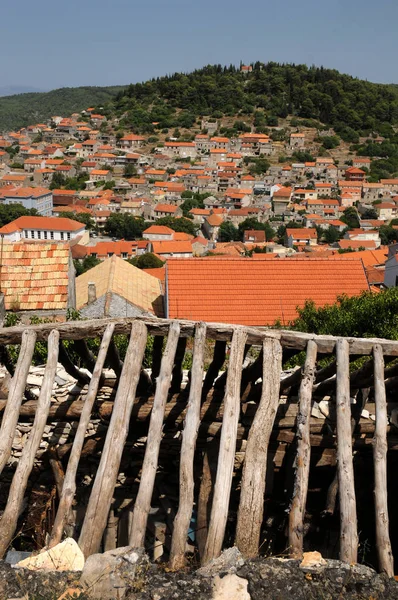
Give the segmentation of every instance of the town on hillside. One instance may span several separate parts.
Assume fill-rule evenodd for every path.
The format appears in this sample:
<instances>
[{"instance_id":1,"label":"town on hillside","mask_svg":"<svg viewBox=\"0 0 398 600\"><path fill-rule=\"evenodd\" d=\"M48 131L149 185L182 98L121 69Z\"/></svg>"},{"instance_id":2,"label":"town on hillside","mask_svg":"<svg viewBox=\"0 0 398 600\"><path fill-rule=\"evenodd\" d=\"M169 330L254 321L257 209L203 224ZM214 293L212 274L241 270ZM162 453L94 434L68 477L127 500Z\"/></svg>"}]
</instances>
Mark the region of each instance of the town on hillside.
<instances>
[{"instance_id":1,"label":"town on hillside","mask_svg":"<svg viewBox=\"0 0 398 600\"><path fill-rule=\"evenodd\" d=\"M130 129L120 130L120 119L103 115L99 110L89 106L78 114L54 116L47 122L4 133L0 140L0 187L1 285L6 309L21 315L64 318L70 308L92 317L136 315L142 312L162 316L257 325L288 324L297 317L296 308L311 298L318 307L333 302L342 294L352 295L396 286L398 279L398 266L395 243L398 239L398 178L370 178L371 158L355 154L350 146L330 130L296 118L270 119L265 134L252 117L238 122L230 117L201 117L189 128L178 130L157 129L158 123L151 123L157 135L140 135ZM289 295L285 286L287 274L303 288ZM105 304L100 300L111 289L115 302ZM215 290L223 296L219 303L211 301ZM66 263L48 258L68 254ZM245 307L253 296L252 311L242 310L239 304ZM371 139L372 146L384 143L381 136ZM34 297L32 282L41 282Z\"/></svg>"},{"instance_id":2,"label":"town on hillside","mask_svg":"<svg viewBox=\"0 0 398 600\"><path fill-rule=\"evenodd\" d=\"M398 407L398 86L374 84L322 67L257 62L226 67L215 65L113 89L71 88L10 99L18 127L4 127L4 103L0 107L0 598L107 600L190 598L216 599L285 598L398 598L398 515L395 511ZM54 96L74 109L44 114Z\"/></svg>"}]
</instances>

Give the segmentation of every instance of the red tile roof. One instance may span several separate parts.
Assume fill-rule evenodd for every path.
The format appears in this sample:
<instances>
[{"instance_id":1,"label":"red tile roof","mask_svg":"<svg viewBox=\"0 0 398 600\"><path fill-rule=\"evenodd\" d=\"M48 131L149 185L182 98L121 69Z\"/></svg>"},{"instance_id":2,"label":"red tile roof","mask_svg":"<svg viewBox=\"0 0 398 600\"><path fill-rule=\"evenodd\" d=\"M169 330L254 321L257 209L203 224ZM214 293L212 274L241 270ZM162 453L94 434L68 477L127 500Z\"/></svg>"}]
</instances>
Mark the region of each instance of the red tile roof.
<instances>
[{"instance_id":1,"label":"red tile roof","mask_svg":"<svg viewBox=\"0 0 398 600\"><path fill-rule=\"evenodd\" d=\"M167 260L168 317L250 325L273 325L278 318L285 326L297 317L296 306L303 306L306 299L312 299L318 307L335 302L337 296L344 293L350 296L356 295L369 288L361 260L354 258L350 261L328 261L328 259L315 259L308 261L296 259L283 259L253 260L242 258L171 259Z\"/></svg>"},{"instance_id":2,"label":"red tile roof","mask_svg":"<svg viewBox=\"0 0 398 600\"><path fill-rule=\"evenodd\" d=\"M54 231L77 231L83 228L84 224L81 223L68 218L60 217L21 216L10 223L0 228L0 233L9 233L20 230L28 229Z\"/></svg>"},{"instance_id":3,"label":"red tile roof","mask_svg":"<svg viewBox=\"0 0 398 600\"><path fill-rule=\"evenodd\" d=\"M144 231L143 230L143 234L160 235L172 235L174 234L174 230L166 226L163 226L153 225L149 227Z\"/></svg>"},{"instance_id":4,"label":"red tile roof","mask_svg":"<svg viewBox=\"0 0 398 600\"><path fill-rule=\"evenodd\" d=\"M192 248L191 241L152 241L153 252L156 254L171 254L188 253L192 254Z\"/></svg>"},{"instance_id":5,"label":"red tile roof","mask_svg":"<svg viewBox=\"0 0 398 600\"><path fill-rule=\"evenodd\" d=\"M68 301L68 274L70 249L68 244L56 243L16 243L10 244L4 243L2 250L2 263L0 287L5 296L5 310L66 310Z\"/></svg>"}]
</instances>

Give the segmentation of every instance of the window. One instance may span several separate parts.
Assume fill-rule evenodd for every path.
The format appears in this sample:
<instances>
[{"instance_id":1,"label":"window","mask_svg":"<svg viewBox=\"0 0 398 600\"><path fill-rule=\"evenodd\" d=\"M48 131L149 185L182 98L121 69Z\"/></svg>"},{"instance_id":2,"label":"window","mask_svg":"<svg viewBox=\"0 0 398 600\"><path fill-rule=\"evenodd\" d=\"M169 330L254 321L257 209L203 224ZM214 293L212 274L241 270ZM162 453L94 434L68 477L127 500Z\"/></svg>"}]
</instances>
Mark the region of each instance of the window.
<instances>
[{"instance_id":1,"label":"window","mask_svg":"<svg viewBox=\"0 0 398 600\"><path fill-rule=\"evenodd\" d=\"M109 257L113 256L114 253L113 252L109 252L108 254L108 258Z\"/></svg>"},{"instance_id":2,"label":"window","mask_svg":"<svg viewBox=\"0 0 398 600\"><path fill-rule=\"evenodd\" d=\"M71 233L69 232L67 232L67 239L70 240L71 238Z\"/></svg>"},{"instance_id":3,"label":"window","mask_svg":"<svg viewBox=\"0 0 398 600\"><path fill-rule=\"evenodd\" d=\"M41 239L41 231L38 231L38 239Z\"/></svg>"},{"instance_id":4,"label":"window","mask_svg":"<svg viewBox=\"0 0 398 600\"><path fill-rule=\"evenodd\" d=\"M54 240L54 233L52 230L50 233L50 239L53 240Z\"/></svg>"},{"instance_id":5,"label":"window","mask_svg":"<svg viewBox=\"0 0 398 600\"><path fill-rule=\"evenodd\" d=\"M62 241L63 239L64 241L64 234L62 231L60 235Z\"/></svg>"},{"instance_id":6,"label":"window","mask_svg":"<svg viewBox=\"0 0 398 600\"><path fill-rule=\"evenodd\" d=\"M46 231L45 230L43 236L44 234L44 239L47 240L48 238L48 232Z\"/></svg>"},{"instance_id":7,"label":"window","mask_svg":"<svg viewBox=\"0 0 398 600\"><path fill-rule=\"evenodd\" d=\"M123 252L122 251L121 256L123 259L127 259L128 258L128 254L127 252Z\"/></svg>"}]
</instances>

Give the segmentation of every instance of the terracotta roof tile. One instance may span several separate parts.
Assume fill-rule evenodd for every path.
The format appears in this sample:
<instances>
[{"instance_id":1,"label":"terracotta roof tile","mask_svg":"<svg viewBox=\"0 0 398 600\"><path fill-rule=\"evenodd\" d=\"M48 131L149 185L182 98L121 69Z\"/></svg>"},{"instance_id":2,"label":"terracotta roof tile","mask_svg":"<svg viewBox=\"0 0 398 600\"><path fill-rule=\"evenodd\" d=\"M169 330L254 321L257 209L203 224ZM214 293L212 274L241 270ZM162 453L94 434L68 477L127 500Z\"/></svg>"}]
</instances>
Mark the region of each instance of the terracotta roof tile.
<instances>
[{"instance_id":1,"label":"terracotta roof tile","mask_svg":"<svg viewBox=\"0 0 398 600\"><path fill-rule=\"evenodd\" d=\"M354 258L350 261L328 261L328 259L315 259L311 260L287 259L253 260L242 258L212 258L198 259L169 259L167 263L168 317L251 325L272 325L278 319L286 325L297 317L296 306L303 306L306 299L313 299L317 306L333 303L339 294L356 295L369 288L361 260Z\"/></svg>"},{"instance_id":2,"label":"terracotta roof tile","mask_svg":"<svg viewBox=\"0 0 398 600\"><path fill-rule=\"evenodd\" d=\"M66 310L68 293L69 244L42 243L39 247L36 243L18 243L10 244L4 243L3 248L0 287L5 295L5 304L6 310L16 309L21 310L37 310L41 308L50 308L56 310Z\"/></svg>"}]
</instances>

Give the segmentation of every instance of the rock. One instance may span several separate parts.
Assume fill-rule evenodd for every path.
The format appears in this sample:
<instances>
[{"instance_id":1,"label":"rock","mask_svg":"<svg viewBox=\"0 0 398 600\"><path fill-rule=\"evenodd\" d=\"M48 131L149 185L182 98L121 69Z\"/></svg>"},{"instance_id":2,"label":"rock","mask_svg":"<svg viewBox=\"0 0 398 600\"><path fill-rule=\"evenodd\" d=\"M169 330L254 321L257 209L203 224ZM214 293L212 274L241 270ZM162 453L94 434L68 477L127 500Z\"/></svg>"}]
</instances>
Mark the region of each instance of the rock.
<instances>
[{"instance_id":1,"label":"rock","mask_svg":"<svg viewBox=\"0 0 398 600\"><path fill-rule=\"evenodd\" d=\"M82 592L81 588L75 587L69 587L56 599L59 600L69 600L76 599L80 596L81 596Z\"/></svg>"},{"instance_id":2,"label":"rock","mask_svg":"<svg viewBox=\"0 0 398 600\"><path fill-rule=\"evenodd\" d=\"M17 563L14 568L25 568L31 570L45 570L68 571L82 571L84 566L84 556L76 542L73 538L68 538L61 543L48 550L46 550L37 555L29 557Z\"/></svg>"},{"instance_id":3,"label":"rock","mask_svg":"<svg viewBox=\"0 0 398 600\"><path fill-rule=\"evenodd\" d=\"M222 552L220 556L212 560L206 565L200 568L197 572L200 576L211 577L224 573L235 571L245 563L242 555L236 546L234 546Z\"/></svg>"},{"instance_id":4,"label":"rock","mask_svg":"<svg viewBox=\"0 0 398 600\"><path fill-rule=\"evenodd\" d=\"M251 597L247 590L248 582L246 579L241 578L234 574L229 574L222 578L216 576L213 583L213 593L212 600L250 600Z\"/></svg>"},{"instance_id":5,"label":"rock","mask_svg":"<svg viewBox=\"0 0 398 600\"><path fill-rule=\"evenodd\" d=\"M108 551L102 554L96 554L89 556L86 562L79 582L90 598L101 600L111 600L114 598L122 599L131 591L141 590L144 586L146 582L146 577L149 566L149 560L142 549L133 549L130 547L124 547Z\"/></svg>"},{"instance_id":6,"label":"rock","mask_svg":"<svg viewBox=\"0 0 398 600\"><path fill-rule=\"evenodd\" d=\"M312 552L304 552L302 561L300 564L300 568L314 568L324 566L328 563L322 556L319 552L316 551Z\"/></svg>"}]
</instances>

